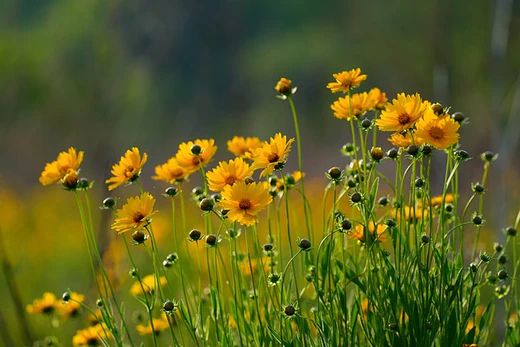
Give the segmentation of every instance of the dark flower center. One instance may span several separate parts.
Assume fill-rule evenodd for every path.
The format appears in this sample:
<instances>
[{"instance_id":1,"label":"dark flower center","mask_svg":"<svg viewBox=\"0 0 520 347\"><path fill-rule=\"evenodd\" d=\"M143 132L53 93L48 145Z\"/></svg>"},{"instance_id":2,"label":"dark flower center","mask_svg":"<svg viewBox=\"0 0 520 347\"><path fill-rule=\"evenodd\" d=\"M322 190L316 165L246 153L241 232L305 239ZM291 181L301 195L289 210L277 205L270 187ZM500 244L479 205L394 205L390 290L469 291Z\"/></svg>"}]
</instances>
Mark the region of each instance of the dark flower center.
<instances>
[{"instance_id":1,"label":"dark flower center","mask_svg":"<svg viewBox=\"0 0 520 347\"><path fill-rule=\"evenodd\" d=\"M404 125L410 122L410 116L407 114L400 114L398 117L398 122L402 125Z\"/></svg>"},{"instance_id":2,"label":"dark flower center","mask_svg":"<svg viewBox=\"0 0 520 347\"><path fill-rule=\"evenodd\" d=\"M242 210L249 210L252 206L251 201L248 199L242 199L239 203L239 208Z\"/></svg>"},{"instance_id":3,"label":"dark flower center","mask_svg":"<svg viewBox=\"0 0 520 347\"><path fill-rule=\"evenodd\" d=\"M234 176L230 176L225 179L225 183L228 185L232 185L236 182L236 178Z\"/></svg>"},{"instance_id":4,"label":"dark flower center","mask_svg":"<svg viewBox=\"0 0 520 347\"><path fill-rule=\"evenodd\" d=\"M441 128L433 126L429 131L429 135L434 139L439 140L443 138L444 136L444 132Z\"/></svg>"},{"instance_id":5,"label":"dark flower center","mask_svg":"<svg viewBox=\"0 0 520 347\"><path fill-rule=\"evenodd\" d=\"M273 163L278 161L279 159L279 157L277 153L270 153L267 158L269 162L269 163Z\"/></svg>"},{"instance_id":6,"label":"dark flower center","mask_svg":"<svg viewBox=\"0 0 520 347\"><path fill-rule=\"evenodd\" d=\"M133 220L135 223L139 223L143 220L145 216L140 212L135 212L133 216Z\"/></svg>"}]
</instances>

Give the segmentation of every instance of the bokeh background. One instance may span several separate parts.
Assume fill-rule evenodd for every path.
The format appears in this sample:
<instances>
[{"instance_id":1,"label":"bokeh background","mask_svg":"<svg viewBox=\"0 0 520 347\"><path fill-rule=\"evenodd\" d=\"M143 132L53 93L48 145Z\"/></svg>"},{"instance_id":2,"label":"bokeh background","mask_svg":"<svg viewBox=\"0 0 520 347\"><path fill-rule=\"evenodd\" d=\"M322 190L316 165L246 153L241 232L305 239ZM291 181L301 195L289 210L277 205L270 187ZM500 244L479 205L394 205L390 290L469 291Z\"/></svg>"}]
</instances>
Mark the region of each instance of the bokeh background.
<instances>
[{"instance_id":1,"label":"bokeh background","mask_svg":"<svg viewBox=\"0 0 520 347\"><path fill-rule=\"evenodd\" d=\"M5 246L0 251L8 255L18 278L23 304L47 289L62 292L65 279L82 272L85 257L71 261L69 255L77 250L72 245L81 241L77 221L63 218L64 209L74 214L71 197L57 189L38 187L38 176L45 163L71 145L86 151L83 173L97 182L96 193L100 199L107 192L101 183L109 174L110 165L130 146L138 146L151 156L143 177L150 177L153 166L173 155L179 142L199 137L214 137L220 148L218 159L226 158L225 141L235 135L254 135L266 138L278 131L294 135L288 106L274 97L273 86L280 76L289 77L299 87L296 99L302 129L307 175L321 181L328 166L346 164L338 148L348 140L346 124L333 118L329 107L334 98L324 87L334 72L359 66L369 76L362 89L378 86L391 98L398 92L420 92L423 97L463 112L471 121L463 130L462 145L474 158L465 168L467 183L479 181L481 173L480 153L486 149L501 153L490 174L490 202L486 214L490 231L500 237L499 228L510 224L520 204L520 158L520 1L504 0L354 1L271 1L175 1L171 0L85 1L54 1L4 0L0 2L0 227ZM0 282L1 310L6 316L14 312L3 278Z\"/></svg>"}]
</instances>

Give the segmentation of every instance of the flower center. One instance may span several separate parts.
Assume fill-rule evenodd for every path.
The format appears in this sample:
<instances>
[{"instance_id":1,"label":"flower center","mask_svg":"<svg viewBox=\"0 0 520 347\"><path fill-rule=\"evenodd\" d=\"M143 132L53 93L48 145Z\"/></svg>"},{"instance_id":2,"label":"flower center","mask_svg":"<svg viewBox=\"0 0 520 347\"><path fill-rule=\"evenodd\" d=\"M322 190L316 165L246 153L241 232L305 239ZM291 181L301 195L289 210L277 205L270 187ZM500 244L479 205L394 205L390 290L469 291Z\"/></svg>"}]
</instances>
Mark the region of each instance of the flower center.
<instances>
[{"instance_id":1,"label":"flower center","mask_svg":"<svg viewBox=\"0 0 520 347\"><path fill-rule=\"evenodd\" d=\"M236 182L236 178L233 176L229 176L225 179L225 183L228 185L232 185Z\"/></svg>"},{"instance_id":2,"label":"flower center","mask_svg":"<svg viewBox=\"0 0 520 347\"><path fill-rule=\"evenodd\" d=\"M444 136L444 132L441 128L434 126L429 131L429 135L434 139L439 140L443 138Z\"/></svg>"},{"instance_id":3,"label":"flower center","mask_svg":"<svg viewBox=\"0 0 520 347\"><path fill-rule=\"evenodd\" d=\"M130 178L134 176L134 168L131 166L127 166L129 167L125 168L125 177L126 177Z\"/></svg>"},{"instance_id":4,"label":"flower center","mask_svg":"<svg viewBox=\"0 0 520 347\"><path fill-rule=\"evenodd\" d=\"M398 122L402 125L404 125L410 122L410 116L407 114L400 114L398 117Z\"/></svg>"},{"instance_id":5,"label":"flower center","mask_svg":"<svg viewBox=\"0 0 520 347\"><path fill-rule=\"evenodd\" d=\"M134 212L133 218L132 218L135 223L139 223L143 220L145 216L140 212L136 212L135 214Z\"/></svg>"},{"instance_id":6,"label":"flower center","mask_svg":"<svg viewBox=\"0 0 520 347\"><path fill-rule=\"evenodd\" d=\"M97 337L89 337L86 342L88 346L94 346L98 345L99 341L98 341Z\"/></svg>"},{"instance_id":7,"label":"flower center","mask_svg":"<svg viewBox=\"0 0 520 347\"><path fill-rule=\"evenodd\" d=\"M251 201L248 199L242 199L239 203L239 208L242 210L249 210L252 206Z\"/></svg>"},{"instance_id":8,"label":"flower center","mask_svg":"<svg viewBox=\"0 0 520 347\"><path fill-rule=\"evenodd\" d=\"M194 156L192 159L192 164L195 165L200 165L198 164L202 163L203 159L198 156Z\"/></svg>"},{"instance_id":9,"label":"flower center","mask_svg":"<svg viewBox=\"0 0 520 347\"><path fill-rule=\"evenodd\" d=\"M172 170L171 169L170 173L173 178L175 178L182 177L184 173L183 169L179 168L176 168Z\"/></svg>"},{"instance_id":10,"label":"flower center","mask_svg":"<svg viewBox=\"0 0 520 347\"><path fill-rule=\"evenodd\" d=\"M279 157L277 153L270 153L267 158L267 161L268 159L269 163L273 163L278 161L279 159Z\"/></svg>"}]
</instances>

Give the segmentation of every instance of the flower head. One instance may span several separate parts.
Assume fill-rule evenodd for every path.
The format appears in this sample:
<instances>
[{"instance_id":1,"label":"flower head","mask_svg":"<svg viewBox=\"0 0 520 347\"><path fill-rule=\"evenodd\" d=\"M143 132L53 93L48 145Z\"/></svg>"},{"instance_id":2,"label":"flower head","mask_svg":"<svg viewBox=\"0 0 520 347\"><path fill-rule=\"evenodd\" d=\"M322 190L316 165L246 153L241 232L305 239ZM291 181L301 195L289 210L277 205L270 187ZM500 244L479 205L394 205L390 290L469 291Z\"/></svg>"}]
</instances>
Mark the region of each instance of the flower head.
<instances>
[{"instance_id":1,"label":"flower head","mask_svg":"<svg viewBox=\"0 0 520 347\"><path fill-rule=\"evenodd\" d=\"M231 140L227 141L227 147L230 152L236 156L242 157L246 157L250 156L253 151L258 148L262 145L262 141L257 137L244 137L234 136Z\"/></svg>"},{"instance_id":2,"label":"flower head","mask_svg":"<svg viewBox=\"0 0 520 347\"><path fill-rule=\"evenodd\" d=\"M373 88L368 92L368 96L373 108L380 110L384 109L388 101L386 94L386 93L382 92L379 88Z\"/></svg>"},{"instance_id":3,"label":"flower head","mask_svg":"<svg viewBox=\"0 0 520 347\"><path fill-rule=\"evenodd\" d=\"M56 305L57 311L58 309L59 314L65 317L72 317L78 314L81 304L85 300L85 296L79 293L75 292L70 292L70 299L66 302L62 302Z\"/></svg>"},{"instance_id":4,"label":"flower head","mask_svg":"<svg viewBox=\"0 0 520 347\"><path fill-rule=\"evenodd\" d=\"M108 185L108 190L110 191L122 185L134 182L140 176L141 170L144 165L147 161L148 155L145 153L141 156L139 149L136 146L131 149L126 151L126 153L121 157L119 162L113 165L111 172L113 176L105 181Z\"/></svg>"},{"instance_id":5,"label":"flower head","mask_svg":"<svg viewBox=\"0 0 520 347\"><path fill-rule=\"evenodd\" d=\"M156 335L159 335L161 331L168 329L169 325L169 324L166 317L162 316L160 317L162 318L153 318L153 329L151 324L149 323L146 325L140 324L136 326L136 329L139 334L140 335L144 336L145 335L151 335L152 333Z\"/></svg>"},{"instance_id":6,"label":"flower head","mask_svg":"<svg viewBox=\"0 0 520 347\"><path fill-rule=\"evenodd\" d=\"M142 295L145 293L148 294L154 292L157 287L157 282L159 283L159 286L163 287L167 282L166 277L162 276L157 281L156 278L154 275L147 275L141 279L141 283L138 281L133 284L130 289L131 294L135 296Z\"/></svg>"},{"instance_id":7,"label":"flower head","mask_svg":"<svg viewBox=\"0 0 520 347\"><path fill-rule=\"evenodd\" d=\"M57 183L65 178L65 176L75 173L77 177L77 172L83 160L84 156L84 152L82 151L77 152L74 147L70 147L66 152L64 151L59 153L57 159L54 161L46 164L44 169L41 174L39 180L41 184L45 186Z\"/></svg>"},{"instance_id":8,"label":"flower head","mask_svg":"<svg viewBox=\"0 0 520 347\"><path fill-rule=\"evenodd\" d=\"M45 292L41 298L33 300L33 304L27 305L26 309L28 313L33 314L50 314L54 312L59 303L58 299L56 297L53 293L49 292Z\"/></svg>"},{"instance_id":9,"label":"flower head","mask_svg":"<svg viewBox=\"0 0 520 347\"><path fill-rule=\"evenodd\" d=\"M217 148L213 139L198 139L194 141L185 142L180 144L176 156L177 161L188 173L192 173L196 171L201 167L206 165L213 157L216 152ZM196 147L197 151L192 150Z\"/></svg>"},{"instance_id":10,"label":"flower head","mask_svg":"<svg viewBox=\"0 0 520 347\"><path fill-rule=\"evenodd\" d=\"M284 77L281 77L279 81L276 84L274 88L277 92L281 94L286 96L290 95L294 93L294 90L292 85L292 81Z\"/></svg>"},{"instance_id":11,"label":"flower head","mask_svg":"<svg viewBox=\"0 0 520 347\"><path fill-rule=\"evenodd\" d=\"M452 145L457 143L459 139L459 135L458 131L461 125L447 115L439 116L430 111L425 113L424 117L417 122L416 127L417 129L415 133L418 139L423 142L431 145L438 149L444 149Z\"/></svg>"},{"instance_id":12,"label":"flower head","mask_svg":"<svg viewBox=\"0 0 520 347\"><path fill-rule=\"evenodd\" d=\"M414 142L412 137L410 133L407 132L403 134L401 133L395 133L390 136L388 140L395 146L398 147L405 148L409 146Z\"/></svg>"},{"instance_id":13,"label":"flower head","mask_svg":"<svg viewBox=\"0 0 520 347\"><path fill-rule=\"evenodd\" d=\"M422 117L424 113L429 107L429 102L422 100L419 94L411 95L406 95L403 93L399 93L397 98L393 100L391 104L388 104L382 112L380 118L376 120L376 125L383 131L389 131L400 132L410 128Z\"/></svg>"},{"instance_id":14,"label":"flower head","mask_svg":"<svg viewBox=\"0 0 520 347\"><path fill-rule=\"evenodd\" d=\"M110 333L108 331L108 327L100 324L96 324L96 325L89 327L77 331L72 340L72 345L75 346L87 347L94 346L104 346L105 344L111 337Z\"/></svg>"},{"instance_id":15,"label":"flower head","mask_svg":"<svg viewBox=\"0 0 520 347\"><path fill-rule=\"evenodd\" d=\"M268 205L272 200L267 187L266 187L261 183L253 183L247 184L244 182L239 182L231 186L225 186L222 195L222 200L219 202L222 208L229 210L228 215L229 220L238 222L244 225L253 225L256 221L256 215Z\"/></svg>"},{"instance_id":16,"label":"flower head","mask_svg":"<svg viewBox=\"0 0 520 347\"><path fill-rule=\"evenodd\" d=\"M152 177L155 181L156 180L164 181L171 184L177 182L181 181L189 176L188 171L184 167L180 165L175 157L171 157L165 164L159 165L155 167L155 173L156 175Z\"/></svg>"},{"instance_id":17,"label":"flower head","mask_svg":"<svg viewBox=\"0 0 520 347\"><path fill-rule=\"evenodd\" d=\"M348 93L352 89L358 87L367 77L367 75L361 73L361 68L357 68L348 71L344 71L337 73L333 74L334 82L327 83L327 88L331 90L332 93L341 92Z\"/></svg>"},{"instance_id":18,"label":"flower head","mask_svg":"<svg viewBox=\"0 0 520 347\"><path fill-rule=\"evenodd\" d=\"M387 228L387 226L383 224L378 224L375 228L373 223L369 223L369 233L368 233L371 242L377 241L377 242L386 240L386 235L384 234ZM356 239L362 243L365 243L365 229L363 225L357 224L350 235L351 238Z\"/></svg>"},{"instance_id":19,"label":"flower head","mask_svg":"<svg viewBox=\"0 0 520 347\"><path fill-rule=\"evenodd\" d=\"M278 132L274 137L271 137L269 141L264 142L261 147L256 149L252 154L253 164L252 168L255 170L258 169L263 169L261 175L262 177L273 172L273 170L281 168L285 163L290 152L294 139L287 140L287 137Z\"/></svg>"},{"instance_id":20,"label":"flower head","mask_svg":"<svg viewBox=\"0 0 520 347\"><path fill-rule=\"evenodd\" d=\"M373 103L369 97L369 93L363 92L365 93L357 93L350 96L341 97L331 105L331 108L334 112L334 116L339 119L350 120L354 118L359 118L372 108L373 108Z\"/></svg>"},{"instance_id":21,"label":"flower head","mask_svg":"<svg viewBox=\"0 0 520 347\"><path fill-rule=\"evenodd\" d=\"M210 190L215 191L221 191L225 186L234 184L237 182L242 181L246 178L251 176L253 172L249 164L239 157L234 159L227 162L220 162L217 167L206 173Z\"/></svg>"},{"instance_id":22,"label":"flower head","mask_svg":"<svg viewBox=\"0 0 520 347\"><path fill-rule=\"evenodd\" d=\"M138 196L128 198L125 204L116 213L116 217L114 222L111 228L119 234L143 228L150 223L150 219L154 212L155 198L149 193L145 192Z\"/></svg>"}]
</instances>

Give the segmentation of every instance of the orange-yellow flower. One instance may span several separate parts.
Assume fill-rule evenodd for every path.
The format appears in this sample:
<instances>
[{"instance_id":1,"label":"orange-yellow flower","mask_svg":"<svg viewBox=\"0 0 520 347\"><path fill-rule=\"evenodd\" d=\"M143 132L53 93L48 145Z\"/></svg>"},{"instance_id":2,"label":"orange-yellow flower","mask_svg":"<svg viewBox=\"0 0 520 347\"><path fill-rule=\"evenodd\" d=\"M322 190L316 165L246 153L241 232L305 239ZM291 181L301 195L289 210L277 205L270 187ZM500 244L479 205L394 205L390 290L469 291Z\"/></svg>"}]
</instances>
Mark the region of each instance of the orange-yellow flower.
<instances>
[{"instance_id":1,"label":"orange-yellow flower","mask_svg":"<svg viewBox=\"0 0 520 347\"><path fill-rule=\"evenodd\" d=\"M64 178L67 174L76 173L76 176L84 157L84 152L82 151L77 152L74 147L70 147L66 152L64 151L59 153L57 158L54 162L47 163L39 178L40 183L45 186L57 183Z\"/></svg>"},{"instance_id":2,"label":"orange-yellow flower","mask_svg":"<svg viewBox=\"0 0 520 347\"><path fill-rule=\"evenodd\" d=\"M26 309L28 313L33 314L50 314L54 312L59 302L54 294L50 292L45 292L41 299L35 299L31 305L27 305Z\"/></svg>"},{"instance_id":3,"label":"orange-yellow flower","mask_svg":"<svg viewBox=\"0 0 520 347\"><path fill-rule=\"evenodd\" d=\"M412 127L415 123L415 122L421 118L426 110L430 107L430 103L422 100L419 94L411 95L405 95L404 93L400 93L391 103L386 105L385 109L381 113L380 118L376 120L376 124L380 130L385 131L401 132Z\"/></svg>"},{"instance_id":4,"label":"orange-yellow flower","mask_svg":"<svg viewBox=\"0 0 520 347\"><path fill-rule=\"evenodd\" d=\"M152 319L153 323L153 329L151 324L149 323L146 325L140 324L136 326L136 329L139 334L143 336L152 334L159 335L161 331L168 329L169 325L169 324L166 317L163 317L159 318L154 318Z\"/></svg>"},{"instance_id":5,"label":"orange-yellow flower","mask_svg":"<svg viewBox=\"0 0 520 347\"><path fill-rule=\"evenodd\" d=\"M374 241L378 242L386 240L386 236L385 232L387 228L387 226L383 224L378 224L376 228L375 228L373 223L369 223L369 232L368 234L370 238L370 242L374 242ZM365 229L363 225L358 224L351 233L350 237L359 241L362 243L365 243Z\"/></svg>"},{"instance_id":6,"label":"orange-yellow flower","mask_svg":"<svg viewBox=\"0 0 520 347\"><path fill-rule=\"evenodd\" d=\"M433 207L438 207L442 205L443 197L442 195L438 195L440 196L435 196L431 198L431 201L430 201ZM452 194L446 194L445 198L444 200L445 204L453 203L454 199L454 195Z\"/></svg>"},{"instance_id":7,"label":"orange-yellow flower","mask_svg":"<svg viewBox=\"0 0 520 347\"><path fill-rule=\"evenodd\" d=\"M188 173L192 173L198 170L202 167L208 164L213 157L216 152L217 148L213 139L198 139L194 141L185 142L180 144L176 156L177 162L186 169ZM197 148L196 152L193 148Z\"/></svg>"},{"instance_id":8,"label":"orange-yellow flower","mask_svg":"<svg viewBox=\"0 0 520 347\"><path fill-rule=\"evenodd\" d=\"M397 133L392 134L388 139L392 144L393 145L397 147L405 148L409 146L414 142L412 136L407 131L405 134Z\"/></svg>"},{"instance_id":9,"label":"orange-yellow flower","mask_svg":"<svg viewBox=\"0 0 520 347\"><path fill-rule=\"evenodd\" d=\"M331 108L334 112L334 116L339 119L349 120L354 118L358 118L362 116L373 107L373 103L370 99L368 93L364 92L362 93L357 93L350 96L341 97L331 105Z\"/></svg>"},{"instance_id":10,"label":"orange-yellow flower","mask_svg":"<svg viewBox=\"0 0 520 347\"><path fill-rule=\"evenodd\" d=\"M80 309L81 305L85 300L85 296L79 293L75 292L70 292L70 299L66 302L62 302L56 305L59 314L66 317L72 317L77 315Z\"/></svg>"},{"instance_id":11,"label":"orange-yellow flower","mask_svg":"<svg viewBox=\"0 0 520 347\"><path fill-rule=\"evenodd\" d=\"M157 287L157 282L161 288L167 283L167 279L162 275L157 281L155 275L148 275L140 279L141 283L138 281L133 284L130 289L131 294L135 296L142 295L145 293L148 294L154 292Z\"/></svg>"},{"instance_id":12,"label":"orange-yellow flower","mask_svg":"<svg viewBox=\"0 0 520 347\"><path fill-rule=\"evenodd\" d=\"M279 81L276 84L274 88L277 92L283 95L287 96L293 93L292 81L284 77L281 77Z\"/></svg>"},{"instance_id":13,"label":"orange-yellow flower","mask_svg":"<svg viewBox=\"0 0 520 347\"><path fill-rule=\"evenodd\" d=\"M262 141L257 137L244 137L234 136L231 140L227 141L227 147L230 152L236 156L243 157L248 157L254 150L258 148L262 145Z\"/></svg>"},{"instance_id":14,"label":"orange-yellow flower","mask_svg":"<svg viewBox=\"0 0 520 347\"><path fill-rule=\"evenodd\" d=\"M209 189L213 191L221 191L225 186L234 184L237 182L242 181L246 178L251 176L253 172L249 164L245 162L242 158L239 157L234 159L227 162L220 162L217 167L210 171L206 173L208 181Z\"/></svg>"},{"instance_id":15,"label":"orange-yellow flower","mask_svg":"<svg viewBox=\"0 0 520 347\"><path fill-rule=\"evenodd\" d=\"M181 181L189 176L189 174L185 168L179 164L176 158L172 156L165 164L159 165L155 167L155 173L156 175L152 177L155 180L164 181L171 184L177 182Z\"/></svg>"},{"instance_id":16,"label":"orange-yellow flower","mask_svg":"<svg viewBox=\"0 0 520 347\"><path fill-rule=\"evenodd\" d=\"M94 346L103 346L112 338L107 326L99 324L96 325L79 330L75 334L72 339L72 345L75 346L87 347Z\"/></svg>"},{"instance_id":17,"label":"orange-yellow flower","mask_svg":"<svg viewBox=\"0 0 520 347\"><path fill-rule=\"evenodd\" d=\"M230 221L235 221L244 225L253 225L257 220L257 214L267 206L272 200L268 190L262 183L253 183L247 184L244 182L238 182L232 186L226 186L222 192L222 199L220 202L221 208L229 210L227 215Z\"/></svg>"},{"instance_id":18,"label":"orange-yellow flower","mask_svg":"<svg viewBox=\"0 0 520 347\"><path fill-rule=\"evenodd\" d=\"M386 93L382 92L379 88L373 88L368 92L368 96L370 100L373 109L374 108L380 110L384 109L388 101L386 94Z\"/></svg>"},{"instance_id":19,"label":"orange-yellow flower","mask_svg":"<svg viewBox=\"0 0 520 347\"><path fill-rule=\"evenodd\" d=\"M108 185L108 190L110 191L122 185L131 183L138 179L141 173L142 168L147 161L148 155L145 153L141 156L139 149L136 146L131 149L126 151L126 153L121 157L119 162L113 165L111 172L113 176L105 181Z\"/></svg>"},{"instance_id":20,"label":"orange-yellow flower","mask_svg":"<svg viewBox=\"0 0 520 347\"><path fill-rule=\"evenodd\" d=\"M115 220L112 226L113 230L120 234L130 231L133 231L144 227L150 223L151 217L154 213L155 198L149 193L145 192L138 196L128 198L123 207L117 210Z\"/></svg>"},{"instance_id":21,"label":"orange-yellow flower","mask_svg":"<svg viewBox=\"0 0 520 347\"><path fill-rule=\"evenodd\" d=\"M259 169L263 169L263 170L260 176L262 177L273 172L276 169L283 167L290 152L294 139L287 140L287 137L278 132L275 136L270 138L269 142L264 142L261 147L256 149L252 154L253 164L252 166L253 170Z\"/></svg>"},{"instance_id":22,"label":"orange-yellow flower","mask_svg":"<svg viewBox=\"0 0 520 347\"><path fill-rule=\"evenodd\" d=\"M344 71L337 73L333 74L334 82L327 83L327 88L331 90L332 93L341 92L348 93L352 89L358 87L367 77L367 75L361 73L361 68L357 68L348 71Z\"/></svg>"},{"instance_id":23,"label":"orange-yellow flower","mask_svg":"<svg viewBox=\"0 0 520 347\"><path fill-rule=\"evenodd\" d=\"M447 115L438 117L431 111L425 113L424 117L417 122L416 127L417 128L415 133L418 139L423 142L431 145L438 149L444 149L452 145L457 143L459 139L459 135L458 131L460 127L460 124Z\"/></svg>"}]
</instances>

